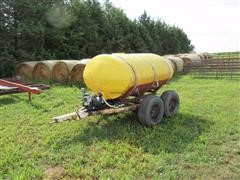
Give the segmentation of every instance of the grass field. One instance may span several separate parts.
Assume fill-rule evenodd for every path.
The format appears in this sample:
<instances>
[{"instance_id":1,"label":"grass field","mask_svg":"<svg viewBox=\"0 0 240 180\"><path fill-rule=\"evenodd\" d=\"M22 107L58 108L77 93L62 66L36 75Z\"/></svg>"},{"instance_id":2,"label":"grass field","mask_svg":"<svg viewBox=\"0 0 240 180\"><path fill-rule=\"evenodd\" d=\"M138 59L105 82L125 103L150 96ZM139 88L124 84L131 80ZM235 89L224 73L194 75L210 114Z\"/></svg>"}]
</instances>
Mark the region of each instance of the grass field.
<instances>
[{"instance_id":1,"label":"grass field","mask_svg":"<svg viewBox=\"0 0 240 180\"><path fill-rule=\"evenodd\" d=\"M80 104L80 90L76 87L54 86L49 90L38 96L34 95L32 103L27 102L27 94L19 94L0 97L0 179L29 179L48 178L53 179L92 178L116 178L121 179L144 178L189 179L195 178L202 179L240 179L240 86L239 81L222 79L194 79L189 76L178 76L160 91L172 89L179 93L181 100L181 106L179 114L174 119L167 119L162 123L152 128L147 128L140 125L135 114L131 113L123 113L111 116L102 116L90 117L83 121L68 122L57 124L49 124L51 117L73 111L76 106ZM100 120L99 124L95 123Z\"/></svg>"},{"instance_id":2,"label":"grass field","mask_svg":"<svg viewBox=\"0 0 240 180\"><path fill-rule=\"evenodd\" d=\"M226 59L231 58L240 58L240 51L237 51L233 52L222 52L214 53L212 54L214 58L228 58Z\"/></svg>"}]
</instances>

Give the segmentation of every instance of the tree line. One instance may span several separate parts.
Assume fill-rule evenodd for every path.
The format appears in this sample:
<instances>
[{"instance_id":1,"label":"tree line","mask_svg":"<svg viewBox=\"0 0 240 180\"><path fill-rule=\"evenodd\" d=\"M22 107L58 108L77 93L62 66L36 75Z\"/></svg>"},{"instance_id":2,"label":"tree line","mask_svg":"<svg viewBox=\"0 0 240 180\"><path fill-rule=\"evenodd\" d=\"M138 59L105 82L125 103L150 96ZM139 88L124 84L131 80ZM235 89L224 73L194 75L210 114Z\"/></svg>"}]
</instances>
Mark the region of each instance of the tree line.
<instances>
[{"instance_id":1,"label":"tree line","mask_svg":"<svg viewBox=\"0 0 240 180\"><path fill-rule=\"evenodd\" d=\"M115 7L108 0L102 3L95 0L6 0L0 0L0 77L5 77L13 75L16 63L24 61L51 59L80 59L92 57L98 54L103 53L123 52L130 53L137 52L135 53L148 52L160 54L160 55L174 53L183 53L193 50L193 46L187 36L181 28L174 26L170 26L160 19L156 20L152 18L145 12L137 19L133 20L129 19L122 9Z\"/></svg>"}]
</instances>

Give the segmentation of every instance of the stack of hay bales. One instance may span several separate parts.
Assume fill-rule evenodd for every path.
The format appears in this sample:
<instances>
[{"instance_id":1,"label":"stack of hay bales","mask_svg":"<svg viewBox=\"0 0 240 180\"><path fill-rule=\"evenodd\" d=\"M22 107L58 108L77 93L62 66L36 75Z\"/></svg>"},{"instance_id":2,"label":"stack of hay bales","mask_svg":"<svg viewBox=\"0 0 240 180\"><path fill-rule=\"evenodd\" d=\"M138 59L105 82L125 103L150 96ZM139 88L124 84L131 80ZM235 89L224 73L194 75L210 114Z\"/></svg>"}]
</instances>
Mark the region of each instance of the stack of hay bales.
<instances>
[{"instance_id":1,"label":"stack of hay bales","mask_svg":"<svg viewBox=\"0 0 240 180\"><path fill-rule=\"evenodd\" d=\"M19 63L16 67L16 74L18 77L19 75L21 79L27 79L25 80L32 79L32 74L34 67L38 62L39 61L31 61L29 62L25 62Z\"/></svg>"},{"instance_id":2,"label":"stack of hay bales","mask_svg":"<svg viewBox=\"0 0 240 180\"><path fill-rule=\"evenodd\" d=\"M168 59L174 64L176 68L176 72L182 72L183 71L183 67L184 61L180 58L174 55L165 55L164 57Z\"/></svg>"},{"instance_id":3,"label":"stack of hay bales","mask_svg":"<svg viewBox=\"0 0 240 180\"><path fill-rule=\"evenodd\" d=\"M83 72L87 63L91 60L89 59L83 59L81 60L52 60L38 61L22 62L16 66L16 73L21 79L25 79L27 80L32 79L42 81L46 81L69 82L73 83L78 82L83 82ZM173 66L174 72L180 72L187 71L194 65L200 64L203 61L212 58L211 54L207 53L199 53L197 54L188 54L166 55L164 56L167 62Z\"/></svg>"},{"instance_id":4,"label":"stack of hay bales","mask_svg":"<svg viewBox=\"0 0 240 180\"><path fill-rule=\"evenodd\" d=\"M26 80L32 79L34 80L43 81L47 81L68 82L74 82L83 81L83 72L85 67L89 60L90 59L85 59L81 60L51 60L39 61L23 62L17 65L16 68L16 73L18 77L19 75L21 79Z\"/></svg>"}]
</instances>

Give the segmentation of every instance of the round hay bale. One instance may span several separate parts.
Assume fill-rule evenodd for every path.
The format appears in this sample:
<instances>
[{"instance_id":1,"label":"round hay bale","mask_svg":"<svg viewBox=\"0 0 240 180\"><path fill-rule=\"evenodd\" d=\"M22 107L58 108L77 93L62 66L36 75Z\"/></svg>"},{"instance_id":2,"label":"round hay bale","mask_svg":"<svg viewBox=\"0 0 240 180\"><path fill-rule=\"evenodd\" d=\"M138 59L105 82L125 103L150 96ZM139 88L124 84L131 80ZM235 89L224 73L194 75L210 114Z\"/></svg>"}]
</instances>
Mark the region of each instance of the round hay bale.
<instances>
[{"instance_id":1,"label":"round hay bale","mask_svg":"<svg viewBox=\"0 0 240 180\"><path fill-rule=\"evenodd\" d=\"M200 53L203 57L204 55L204 60L207 60L208 59L208 55L205 53Z\"/></svg>"},{"instance_id":2,"label":"round hay bale","mask_svg":"<svg viewBox=\"0 0 240 180\"><path fill-rule=\"evenodd\" d=\"M74 66L80 62L80 60L61 60L55 64L52 70L52 79L53 81L62 82L67 82L69 81L71 72Z\"/></svg>"},{"instance_id":3,"label":"round hay bale","mask_svg":"<svg viewBox=\"0 0 240 180\"><path fill-rule=\"evenodd\" d=\"M184 64L184 66L191 66L192 65L192 61L189 56L188 57L185 53L184 55L178 55L177 57L181 58L183 60Z\"/></svg>"},{"instance_id":4,"label":"round hay bale","mask_svg":"<svg viewBox=\"0 0 240 180\"><path fill-rule=\"evenodd\" d=\"M212 59L213 58L212 54L211 54L207 52L203 53L207 56L207 59Z\"/></svg>"},{"instance_id":5,"label":"round hay bale","mask_svg":"<svg viewBox=\"0 0 240 180\"><path fill-rule=\"evenodd\" d=\"M188 55L187 53L182 53L184 54L177 54L174 56L180 57Z\"/></svg>"},{"instance_id":6,"label":"round hay bale","mask_svg":"<svg viewBox=\"0 0 240 180\"><path fill-rule=\"evenodd\" d=\"M188 56L191 60L193 64L198 64L202 62L200 57L196 54L189 54Z\"/></svg>"},{"instance_id":7,"label":"round hay bale","mask_svg":"<svg viewBox=\"0 0 240 180\"><path fill-rule=\"evenodd\" d=\"M91 59L84 59L80 61L72 68L70 75L70 79L71 83L78 82L83 82L83 72L86 65L90 60Z\"/></svg>"},{"instance_id":8,"label":"round hay bale","mask_svg":"<svg viewBox=\"0 0 240 180\"><path fill-rule=\"evenodd\" d=\"M185 55L178 55L178 57L180 57L184 62L183 71L185 72L189 72L191 69L194 63L193 61L194 57L193 59L192 55L188 54L183 54ZM199 58L198 55L197 57Z\"/></svg>"},{"instance_id":9,"label":"round hay bale","mask_svg":"<svg viewBox=\"0 0 240 180\"><path fill-rule=\"evenodd\" d=\"M34 67L38 61L32 61L28 62L23 62L16 65L16 74L18 77L19 75L21 79L25 80L32 79L32 74Z\"/></svg>"},{"instance_id":10,"label":"round hay bale","mask_svg":"<svg viewBox=\"0 0 240 180\"><path fill-rule=\"evenodd\" d=\"M190 65L201 63L201 58L196 54L187 54L179 56L184 62L184 65L188 66L192 66Z\"/></svg>"},{"instance_id":11,"label":"round hay bale","mask_svg":"<svg viewBox=\"0 0 240 180\"><path fill-rule=\"evenodd\" d=\"M198 53L200 54L196 54L200 57L201 60L205 60L205 56L201 53Z\"/></svg>"},{"instance_id":12,"label":"round hay bale","mask_svg":"<svg viewBox=\"0 0 240 180\"><path fill-rule=\"evenodd\" d=\"M212 54L211 54L207 52L202 52L204 53L200 53L205 57L206 61L208 59L212 59L213 58Z\"/></svg>"},{"instance_id":13,"label":"round hay bale","mask_svg":"<svg viewBox=\"0 0 240 180\"><path fill-rule=\"evenodd\" d=\"M176 56L172 55L165 55L167 56L163 56L165 57L174 63L176 67L176 71L178 72L182 72L183 71L183 67L184 61L180 58Z\"/></svg>"},{"instance_id":14,"label":"round hay bale","mask_svg":"<svg viewBox=\"0 0 240 180\"><path fill-rule=\"evenodd\" d=\"M59 63L59 60L48 60L44 61L39 61L34 67L32 75L33 73L33 79L41 81L47 81L52 80L52 70L54 66L58 61Z\"/></svg>"}]
</instances>

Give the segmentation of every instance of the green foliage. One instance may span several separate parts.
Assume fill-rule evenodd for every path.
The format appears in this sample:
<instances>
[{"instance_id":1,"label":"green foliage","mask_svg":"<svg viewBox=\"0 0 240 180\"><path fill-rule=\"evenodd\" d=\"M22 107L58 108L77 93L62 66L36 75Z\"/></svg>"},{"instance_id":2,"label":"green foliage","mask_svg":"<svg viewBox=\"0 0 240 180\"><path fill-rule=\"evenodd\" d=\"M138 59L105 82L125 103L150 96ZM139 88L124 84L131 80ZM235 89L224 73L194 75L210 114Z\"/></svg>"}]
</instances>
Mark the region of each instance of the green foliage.
<instances>
[{"instance_id":1,"label":"green foliage","mask_svg":"<svg viewBox=\"0 0 240 180\"><path fill-rule=\"evenodd\" d=\"M240 169L240 128L239 99L232 95L238 95L240 90L238 81L231 80L195 79L189 76L178 76L157 93L170 89L178 92L181 100L180 110L177 116L171 119L167 119L158 125L151 128L144 127L138 122L136 113L124 113L108 116L93 116L81 121L56 124L50 124L51 117L73 112L76 106L81 104L79 98L81 93L78 87L53 86L39 95L33 95L33 103L28 103L26 93L0 97L0 179L180 179L239 179Z\"/></svg>"},{"instance_id":2,"label":"green foliage","mask_svg":"<svg viewBox=\"0 0 240 180\"><path fill-rule=\"evenodd\" d=\"M179 28L170 26L159 20L155 21L144 12L137 20L131 21L122 10L113 6L109 1L101 4L96 0L46 0L42 1L30 0L1 0L0 5L0 69L0 77L13 75L15 64L24 61L47 59L79 59L92 57L100 53L127 52L149 52L161 54L188 52L194 49L190 41L185 33Z\"/></svg>"}]
</instances>

